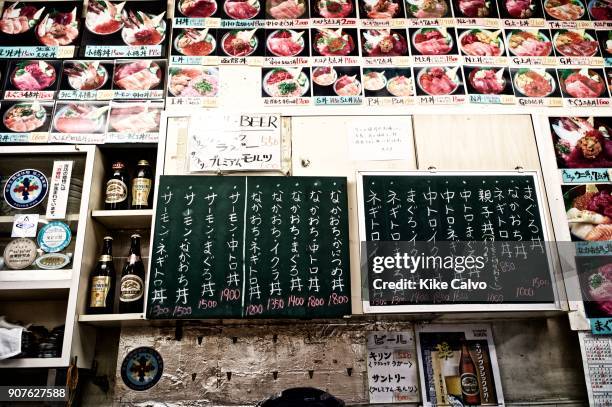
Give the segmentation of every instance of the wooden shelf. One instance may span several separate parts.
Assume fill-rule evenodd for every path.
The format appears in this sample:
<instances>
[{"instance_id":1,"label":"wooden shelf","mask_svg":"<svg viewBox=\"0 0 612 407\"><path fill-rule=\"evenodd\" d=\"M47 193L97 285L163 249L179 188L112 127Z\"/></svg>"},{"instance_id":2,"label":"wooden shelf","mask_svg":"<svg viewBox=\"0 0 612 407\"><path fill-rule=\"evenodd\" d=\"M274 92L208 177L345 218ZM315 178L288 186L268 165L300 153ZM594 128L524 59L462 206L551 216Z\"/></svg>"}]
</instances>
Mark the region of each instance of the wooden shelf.
<instances>
[{"instance_id":1,"label":"wooden shelf","mask_svg":"<svg viewBox=\"0 0 612 407\"><path fill-rule=\"evenodd\" d=\"M45 368L64 367L68 364L61 358L18 358L16 359L12 359L4 360L0 361L0 368Z\"/></svg>"},{"instance_id":2,"label":"wooden shelf","mask_svg":"<svg viewBox=\"0 0 612 407\"><path fill-rule=\"evenodd\" d=\"M143 313L128 313L124 314L108 314L86 315L79 315L78 321L85 324L97 326L114 326L133 325L139 322L145 321Z\"/></svg>"},{"instance_id":3,"label":"wooden shelf","mask_svg":"<svg viewBox=\"0 0 612 407\"><path fill-rule=\"evenodd\" d=\"M92 217L105 226L110 229L142 229L151 227L153 213L153 209L144 209L140 210L96 210L92 211Z\"/></svg>"}]
</instances>

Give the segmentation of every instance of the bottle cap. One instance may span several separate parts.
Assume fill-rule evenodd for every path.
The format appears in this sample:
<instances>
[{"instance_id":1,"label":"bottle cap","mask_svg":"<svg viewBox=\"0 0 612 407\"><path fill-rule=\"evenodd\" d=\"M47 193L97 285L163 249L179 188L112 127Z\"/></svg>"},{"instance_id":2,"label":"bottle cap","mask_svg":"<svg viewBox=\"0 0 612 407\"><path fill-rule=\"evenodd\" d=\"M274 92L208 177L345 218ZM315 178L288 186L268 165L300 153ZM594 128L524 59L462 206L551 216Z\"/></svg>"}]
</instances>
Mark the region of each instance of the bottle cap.
<instances>
[{"instance_id":1,"label":"bottle cap","mask_svg":"<svg viewBox=\"0 0 612 407\"><path fill-rule=\"evenodd\" d=\"M149 165L149 162L146 160L140 160L139 162L138 160L138 164L139 166L144 165Z\"/></svg>"},{"instance_id":2,"label":"bottle cap","mask_svg":"<svg viewBox=\"0 0 612 407\"><path fill-rule=\"evenodd\" d=\"M125 168L125 164L124 163L120 161L117 161L112 164L112 169L114 170L123 169Z\"/></svg>"}]
</instances>

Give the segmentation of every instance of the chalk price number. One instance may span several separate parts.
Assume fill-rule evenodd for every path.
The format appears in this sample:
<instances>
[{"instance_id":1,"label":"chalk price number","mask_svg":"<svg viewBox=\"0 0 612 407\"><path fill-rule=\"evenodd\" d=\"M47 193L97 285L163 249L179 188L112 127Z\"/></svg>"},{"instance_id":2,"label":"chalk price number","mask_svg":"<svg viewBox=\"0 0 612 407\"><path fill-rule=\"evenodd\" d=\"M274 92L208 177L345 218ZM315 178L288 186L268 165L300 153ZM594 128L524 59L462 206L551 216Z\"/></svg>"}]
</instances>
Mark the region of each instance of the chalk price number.
<instances>
[{"instance_id":1,"label":"chalk price number","mask_svg":"<svg viewBox=\"0 0 612 407\"><path fill-rule=\"evenodd\" d=\"M18 387L4 386L0 386L0 401L4 402L7 401L66 401L68 398L68 394L65 386L24 386Z\"/></svg>"}]
</instances>

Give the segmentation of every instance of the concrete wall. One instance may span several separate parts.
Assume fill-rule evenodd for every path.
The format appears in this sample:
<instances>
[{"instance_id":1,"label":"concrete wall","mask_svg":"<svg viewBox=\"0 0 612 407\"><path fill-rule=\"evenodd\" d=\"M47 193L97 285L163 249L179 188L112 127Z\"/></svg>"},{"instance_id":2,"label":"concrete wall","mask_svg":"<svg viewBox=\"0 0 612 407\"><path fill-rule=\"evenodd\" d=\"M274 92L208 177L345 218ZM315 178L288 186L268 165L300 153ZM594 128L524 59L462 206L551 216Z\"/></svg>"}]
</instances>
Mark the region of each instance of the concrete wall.
<instances>
[{"instance_id":1,"label":"concrete wall","mask_svg":"<svg viewBox=\"0 0 612 407\"><path fill-rule=\"evenodd\" d=\"M365 340L367 332L374 330L403 330L412 326L407 322L378 323L362 319L358 321L336 321L328 323L307 322L259 324L187 325L183 327L181 340L175 340L175 327L123 327L119 342L118 359L113 375L115 384L112 395L102 397L97 389L90 388L84 401L86 405L108 405L112 399L115 405L137 406L160 405L185 406L211 406L252 405L274 393L290 387L311 386L326 390L350 404L364 404L368 402ZM509 403L549 402L554 405L572 402L576 405L586 405L586 392L582 371L577 335L569 330L566 315L555 318L499 321L492 324L500 368L505 399ZM159 383L148 391L136 392L126 387L121 380L119 367L124 356L132 349L141 346L153 346L160 352L164 360L164 374ZM347 368L352 368L352 375L348 375Z\"/></svg>"}]
</instances>

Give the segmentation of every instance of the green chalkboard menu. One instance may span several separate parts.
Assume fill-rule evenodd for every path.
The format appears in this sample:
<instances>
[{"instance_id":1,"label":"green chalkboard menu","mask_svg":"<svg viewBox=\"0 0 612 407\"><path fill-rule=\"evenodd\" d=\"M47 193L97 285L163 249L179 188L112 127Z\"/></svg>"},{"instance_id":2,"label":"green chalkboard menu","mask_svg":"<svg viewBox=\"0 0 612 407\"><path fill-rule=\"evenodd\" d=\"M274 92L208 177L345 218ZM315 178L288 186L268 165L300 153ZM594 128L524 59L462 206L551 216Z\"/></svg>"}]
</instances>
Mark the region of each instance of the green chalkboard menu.
<instances>
[{"instance_id":1,"label":"green chalkboard menu","mask_svg":"<svg viewBox=\"0 0 612 407\"><path fill-rule=\"evenodd\" d=\"M329 177L199 176L161 176L157 201L147 303L147 319L241 318L272 317L300 318L340 317L351 313L346 178Z\"/></svg>"},{"instance_id":2,"label":"green chalkboard menu","mask_svg":"<svg viewBox=\"0 0 612 407\"><path fill-rule=\"evenodd\" d=\"M358 184L362 269L365 312L394 312L393 306L428 305L450 305L469 304L464 310L501 309L510 303L515 309L555 308L555 294L550 263L550 255L535 172L411 172L387 173L362 173Z\"/></svg>"}]
</instances>

